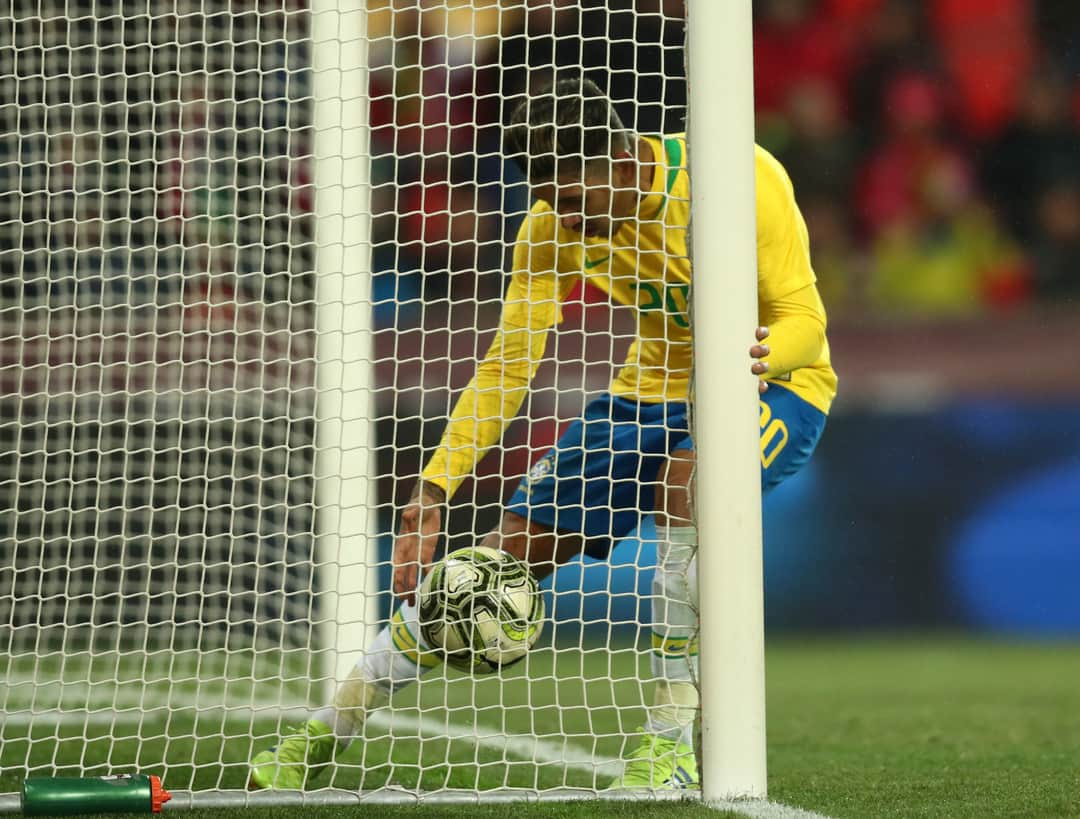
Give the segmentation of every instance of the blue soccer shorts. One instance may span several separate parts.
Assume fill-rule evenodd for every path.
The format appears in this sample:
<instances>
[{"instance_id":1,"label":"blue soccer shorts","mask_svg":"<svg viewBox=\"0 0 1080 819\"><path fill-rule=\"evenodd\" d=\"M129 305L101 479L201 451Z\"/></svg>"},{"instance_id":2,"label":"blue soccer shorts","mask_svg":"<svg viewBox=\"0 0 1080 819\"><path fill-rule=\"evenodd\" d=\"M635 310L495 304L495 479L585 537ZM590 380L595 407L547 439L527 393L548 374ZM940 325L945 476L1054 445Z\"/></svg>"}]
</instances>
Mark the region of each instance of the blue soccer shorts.
<instances>
[{"instance_id":1,"label":"blue soccer shorts","mask_svg":"<svg viewBox=\"0 0 1080 819\"><path fill-rule=\"evenodd\" d=\"M612 545L627 536L653 508L659 470L673 451L693 449L685 403L640 403L605 393L587 404L583 417L571 423L551 449L533 465L507 504L506 509L554 530L583 533L588 542L587 552L594 557L605 557ZM784 387L773 384L760 400L761 480L765 493L798 471L810 458L825 427L826 415Z\"/></svg>"}]
</instances>

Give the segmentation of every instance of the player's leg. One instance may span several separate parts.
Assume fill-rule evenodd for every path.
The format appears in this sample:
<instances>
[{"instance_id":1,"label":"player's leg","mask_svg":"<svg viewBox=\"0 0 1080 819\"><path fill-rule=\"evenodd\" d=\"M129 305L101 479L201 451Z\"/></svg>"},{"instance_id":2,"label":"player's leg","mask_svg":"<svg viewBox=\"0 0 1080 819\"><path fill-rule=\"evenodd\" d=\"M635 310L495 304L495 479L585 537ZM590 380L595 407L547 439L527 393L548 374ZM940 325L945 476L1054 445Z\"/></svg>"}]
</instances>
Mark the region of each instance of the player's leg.
<instances>
[{"instance_id":1,"label":"player's leg","mask_svg":"<svg viewBox=\"0 0 1080 819\"><path fill-rule=\"evenodd\" d=\"M696 766L692 768L692 730L698 708L697 677L697 599L696 555L698 539L692 516L692 496L694 456L692 449L676 449L660 474L656 485L657 565L653 585L653 654L650 661L655 679L654 700L642 742L616 786L683 787L696 780ZM761 483L763 494L800 470L811 457L823 430L827 416L785 388L775 385L759 400ZM693 446L689 439L676 445Z\"/></svg>"},{"instance_id":2,"label":"player's leg","mask_svg":"<svg viewBox=\"0 0 1080 819\"><path fill-rule=\"evenodd\" d=\"M652 582L652 651L650 662L654 683L653 700L639 745L629 756L623 773L611 787L676 788L697 787L698 778L692 738L694 722L698 709L697 674L697 634L698 626L696 572L697 533L692 521L690 492L693 476L694 452L687 448L675 449L659 472L655 486L655 515L657 538L657 565Z\"/></svg>"},{"instance_id":3,"label":"player's leg","mask_svg":"<svg viewBox=\"0 0 1080 819\"><path fill-rule=\"evenodd\" d=\"M258 754L252 761L251 786L256 788L301 789L325 767L337 752L344 749L359 735L370 712L387 704L392 693L417 681L427 672L441 664L441 659L427 645L419 628L416 604L403 603L394 614L389 624L377 635L345 682L338 688L332 704L317 711L307 723L292 730L274 747ZM544 525L506 511L499 526L485 537L482 545L503 549L529 563L538 580L548 575L557 564L568 560L582 551L585 539L575 533L558 533Z\"/></svg>"},{"instance_id":4,"label":"player's leg","mask_svg":"<svg viewBox=\"0 0 1080 819\"><path fill-rule=\"evenodd\" d=\"M427 645L419 628L417 605L404 602L395 612L389 624L377 635L345 682L338 688L332 704L317 711L307 723L289 730L277 745L258 754L252 759L249 787L263 789L301 789L316 777L338 752L347 748L362 731L368 715L372 710L385 706L394 692L417 681L427 672L441 664L441 660ZM506 510L497 529L491 531L481 543L486 546L503 549L528 563L538 580L544 578L559 564L581 553L585 547L585 538L576 533L556 532L550 526Z\"/></svg>"},{"instance_id":5,"label":"player's leg","mask_svg":"<svg viewBox=\"0 0 1080 819\"><path fill-rule=\"evenodd\" d=\"M377 635L345 682L338 689L332 704L316 712L308 722L289 731L275 747L262 752L252 760L250 783L253 788L301 789L327 765L338 751L344 749L361 733L368 713L387 704L392 693L420 679L425 673L442 663L426 644L418 626L416 605L404 602L394 614L390 623ZM483 545L504 550L527 562L539 580L545 577L559 564L583 552L585 540L580 534L556 532L549 527L507 511L498 527L485 536Z\"/></svg>"},{"instance_id":6,"label":"player's leg","mask_svg":"<svg viewBox=\"0 0 1080 819\"><path fill-rule=\"evenodd\" d=\"M691 787L697 784L696 762L693 755L693 727L698 708L697 667L698 596L696 572L697 530L693 520L691 492L695 459L692 449L682 448L674 451L662 471L656 485L656 505L657 565L653 580L653 623L651 665L655 678L653 707L650 712L647 727L648 733L674 743L672 751L674 769L665 782L675 787Z\"/></svg>"},{"instance_id":7,"label":"player's leg","mask_svg":"<svg viewBox=\"0 0 1080 819\"><path fill-rule=\"evenodd\" d=\"M343 750L360 734L371 711L386 705L394 692L417 681L426 673L441 664L441 659L425 645L418 627L416 604L403 603L366 648L350 674L338 688L331 704L320 709L303 725L287 729L277 745L261 752L252 758L249 782L251 789L271 789L292 790L304 788Z\"/></svg>"},{"instance_id":8,"label":"player's leg","mask_svg":"<svg viewBox=\"0 0 1080 819\"><path fill-rule=\"evenodd\" d=\"M656 485L656 507L657 565L653 580L653 623L651 664L657 680L653 709L650 714L648 727L652 733L692 746L692 731L698 705L696 682L697 674L698 591L696 574L697 530L692 517L691 494L695 453L690 449L675 450L662 470Z\"/></svg>"},{"instance_id":9,"label":"player's leg","mask_svg":"<svg viewBox=\"0 0 1080 819\"><path fill-rule=\"evenodd\" d=\"M586 540L581 534L574 532L556 531L548 525L528 519L513 511L506 510L503 514L499 527L491 531L482 542L483 546L500 549L509 553L528 564L537 580L545 579L555 568L582 553L586 548Z\"/></svg>"}]
</instances>

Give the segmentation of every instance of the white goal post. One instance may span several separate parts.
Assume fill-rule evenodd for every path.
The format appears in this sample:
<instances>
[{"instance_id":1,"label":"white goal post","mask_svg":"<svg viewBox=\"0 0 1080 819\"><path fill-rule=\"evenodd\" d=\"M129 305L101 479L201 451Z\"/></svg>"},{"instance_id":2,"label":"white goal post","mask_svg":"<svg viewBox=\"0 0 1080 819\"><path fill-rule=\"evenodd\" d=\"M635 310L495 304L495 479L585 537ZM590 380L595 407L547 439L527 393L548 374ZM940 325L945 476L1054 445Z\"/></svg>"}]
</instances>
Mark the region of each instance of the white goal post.
<instances>
[{"instance_id":1,"label":"white goal post","mask_svg":"<svg viewBox=\"0 0 1080 819\"><path fill-rule=\"evenodd\" d=\"M725 273L693 282L698 498L723 498L695 508L701 539L701 792L656 792L647 799L765 797L764 670L757 403L746 352L756 317L750 0L524 2L501 0L0 0L0 714L0 812L16 811L21 778L156 773L175 797L170 807L603 799L627 798L604 787L618 772L649 707L651 578L657 546L648 520L604 562L573 562L545 583L549 621L540 645L506 674L474 679L442 667L394 697L312 791L248 794L249 757L326 702L393 611L387 587L395 518L494 333L516 230L530 204L524 181L502 154L498 136L514 104L568 65L601 82L630 128L654 135L688 130L688 161L695 183L691 236L694 265ZM571 295L521 414L448 506L446 548L482 538L531 464L610 382L635 336L635 314L584 288Z\"/></svg>"},{"instance_id":2,"label":"white goal post","mask_svg":"<svg viewBox=\"0 0 1080 819\"><path fill-rule=\"evenodd\" d=\"M703 795L707 802L736 797L766 797L764 626L760 453L756 430L758 413L754 379L747 367L746 328L757 324L757 283L752 34L751 0L726 1L688 0L689 115L688 122L690 165L694 183L691 235L695 271L711 271L718 275L695 275L693 290L696 410L695 443L698 452L696 513L703 546L699 553L700 598Z\"/></svg>"},{"instance_id":3,"label":"white goal post","mask_svg":"<svg viewBox=\"0 0 1080 819\"><path fill-rule=\"evenodd\" d=\"M315 136L313 156L316 215L315 231L317 292L317 462L315 494L320 517L317 539L318 561L326 573L327 616L321 618L320 643L328 659L323 698L329 702L338 681L344 680L374 632L378 616L377 561L377 470L374 459L374 346L372 342L370 166L368 121L366 4L360 0L349 5L333 0L311 0L311 31Z\"/></svg>"}]
</instances>

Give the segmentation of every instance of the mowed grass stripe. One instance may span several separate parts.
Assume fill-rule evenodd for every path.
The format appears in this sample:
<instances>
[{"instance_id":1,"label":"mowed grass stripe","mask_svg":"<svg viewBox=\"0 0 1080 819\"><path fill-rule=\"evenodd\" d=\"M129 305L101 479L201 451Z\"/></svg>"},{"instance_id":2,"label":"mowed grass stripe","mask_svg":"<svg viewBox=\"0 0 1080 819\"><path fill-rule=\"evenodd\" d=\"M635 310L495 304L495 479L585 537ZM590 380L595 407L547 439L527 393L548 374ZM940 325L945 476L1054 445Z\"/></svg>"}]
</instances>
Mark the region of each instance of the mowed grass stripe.
<instances>
[{"instance_id":1,"label":"mowed grass stripe","mask_svg":"<svg viewBox=\"0 0 1080 819\"><path fill-rule=\"evenodd\" d=\"M808 639L771 642L767 651L770 797L839 817L985 819L989 817L1080 818L1080 643L1063 640L1019 642L944 635L912 635L885 639Z\"/></svg>"},{"instance_id":2,"label":"mowed grass stripe","mask_svg":"<svg viewBox=\"0 0 1080 819\"><path fill-rule=\"evenodd\" d=\"M881 817L972 819L990 817L1080 817L1080 646L1073 642L1014 643L933 636L898 639L810 639L768 642L767 650L770 798L836 818ZM623 737L636 731L645 716L636 674L648 675L644 655L590 649L573 653L536 652L527 669L516 669L501 679L441 679L439 673L395 699L399 709L422 707L427 715L463 726L474 720L492 729L569 741L605 761L621 756ZM165 759L175 788L241 787L251 747L268 743L279 727L272 718L237 727L218 718L195 719L178 711L159 719L152 723L91 729L89 739L53 728L28 732L7 722L0 728L0 791L16 791L30 757L41 774L63 765L105 773L108 769L158 771ZM491 752L464 742L373 737L349 750L334 776L342 787L502 787L508 780L519 786L571 787L589 776L583 771L518 762L502 751ZM618 817L626 808L515 806L511 809L469 808L470 816ZM634 816L698 816L694 806L635 806ZM444 808L364 813L369 816L442 816ZM266 819L277 814L270 810L238 814L236 819ZM331 817L313 809L308 819Z\"/></svg>"}]
</instances>

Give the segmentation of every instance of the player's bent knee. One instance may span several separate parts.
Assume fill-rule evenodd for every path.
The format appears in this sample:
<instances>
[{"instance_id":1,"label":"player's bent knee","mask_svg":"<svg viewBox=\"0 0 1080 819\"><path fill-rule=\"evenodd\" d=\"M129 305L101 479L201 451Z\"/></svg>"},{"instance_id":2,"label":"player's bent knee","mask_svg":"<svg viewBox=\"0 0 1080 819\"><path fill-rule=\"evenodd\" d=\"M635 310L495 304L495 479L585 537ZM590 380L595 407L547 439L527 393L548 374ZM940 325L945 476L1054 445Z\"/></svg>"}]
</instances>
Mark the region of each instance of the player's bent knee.
<instances>
[{"instance_id":1,"label":"player's bent knee","mask_svg":"<svg viewBox=\"0 0 1080 819\"><path fill-rule=\"evenodd\" d=\"M499 529L491 530L480 545L503 550L528 563L532 563L534 558L540 557L541 547L533 541L553 534L550 530L515 513L507 511L503 515Z\"/></svg>"},{"instance_id":2,"label":"player's bent knee","mask_svg":"<svg viewBox=\"0 0 1080 819\"><path fill-rule=\"evenodd\" d=\"M558 533L543 524L528 520L515 512L505 511L499 529L491 531L482 541L482 545L503 550L529 564L535 577L542 579L552 572L555 565L580 553L583 548L582 536L571 533Z\"/></svg>"}]
</instances>

